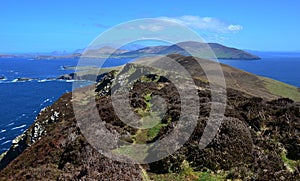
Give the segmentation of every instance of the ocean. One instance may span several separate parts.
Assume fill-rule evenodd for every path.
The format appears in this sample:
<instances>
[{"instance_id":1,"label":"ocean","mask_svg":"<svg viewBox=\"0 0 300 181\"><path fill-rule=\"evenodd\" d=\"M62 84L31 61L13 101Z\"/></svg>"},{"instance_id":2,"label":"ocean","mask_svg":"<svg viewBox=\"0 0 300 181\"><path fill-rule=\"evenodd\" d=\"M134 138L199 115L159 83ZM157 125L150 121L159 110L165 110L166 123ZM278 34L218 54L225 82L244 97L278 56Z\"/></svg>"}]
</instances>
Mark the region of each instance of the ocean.
<instances>
[{"instance_id":1,"label":"ocean","mask_svg":"<svg viewBox=\"0 0 300 181\"><path fill-rule=\"evenodd\" d=\"M0 107L0 153L4 152L10 147L12 140L26 130L33 122L41 109L52 104L54 102L63 94L72 90L72 82L55 80L47 80L47 78L54 78L64 74L71 73L74 71L63 69L63 66L77 66L78 60L65 59L57 60L43 60L21 59L0 59L0 77L5 76L5 80L0 80L0 98L1 102ZM261 55L262 59L254 61L236 60L220 60L220 62L227 64L252 73L282 81L295 86L300 87L300 74L299 70L300 66L300 58L299 54L265 53ZM109 59L102 67L108 67L122 65L132 60L130 59ZM35 78L34 80L21 82L16 81L16 79L21 77Z\"/></svg>"},{"instance_id":2,"label":"ocean","mask_svg":"<svg viewBox=\"0 0 300 181\"><path fill-rule=\"evenodd\" d=\"M268 77L277 80L299 87L300 87L300 53L255 53L263 59L259 60L251 60L247 61L243 60L219 60L220 62L240 69L249 72L262 76Z\"/></svg>"},{"instance_id":3,"label":"ocean","mask_svg":"<svg viewBox=\"0 0 300 181\"><path fill-rule=\"evenodd\" d=\"M0 77L4 76L5 80L0 80L0 102L1 100L0 109L0 154L8 149L11 145L13 139L25 131L34 121L40 110L52 104L63 94L72 91L72 81L54 80L48 80L48 78L55 78L61 75L75 72L72 70L65 70L63 66L75 66L78 64L78 60L72 59L47 60L19 59L12 59L0 59ZM110 59L103 64L103 67L117 66L122 65L132 60L130 59ZM17 81L18 78L33 78L29 81ZM99 61L90 61L87 65L97 65Z\"/></svg>"}]
</instances>

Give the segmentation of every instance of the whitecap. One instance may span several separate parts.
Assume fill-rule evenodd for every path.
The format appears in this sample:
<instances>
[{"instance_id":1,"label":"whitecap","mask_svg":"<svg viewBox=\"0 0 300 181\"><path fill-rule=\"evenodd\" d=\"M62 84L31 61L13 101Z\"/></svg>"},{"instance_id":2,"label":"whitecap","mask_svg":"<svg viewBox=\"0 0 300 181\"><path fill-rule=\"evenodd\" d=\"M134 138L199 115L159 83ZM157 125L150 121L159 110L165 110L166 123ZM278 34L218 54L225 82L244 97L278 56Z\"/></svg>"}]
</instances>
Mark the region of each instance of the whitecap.
<instances>
[{"instance_id":1,"label":"whitecap","mask_svg":"<svg viewBox=\"0 0 300 181\"><path fill-rule=\"evenodd\" d=\"M2 79L0 79L0 83L5 82L7 79L8 78L4 76L0 76Z\"/></svg>"},{"instance_id":2,"label":"whitecap","mask_svg":"<svg viewBox=\"0 0 300 181\"><path fill-rule=\"evenodd\" d=\"M49 98L44 101L45 102L49 102L51 100Z\"/></svg>"},{"instance_id":3,"label":"whitecap","mask_svg":"<svg viewBox=\"0 0 300 181\"><path fill-rule=\"evenodd\" d=\"M12 140L8 140L4 142L0 145L4 145L12 142Z\"/></svg>"},{"instance_id":4,"label":"whitecap","mask_svg":"<svg viewBox=\"0 0 300 181\"><path fill-rule=\"evenodd\" d=\"M40 80L36 81L40 83L41 83L53 81L52 79L42 79Z\"/></svg>"},{"instance_id":5,"label":"whitecap","mask_svg":"<svg viewBox=\"0 0 300 181\"><path fill-rule=\"evenodd\" d=\"M13 83L18 82L18 79L13 79L15 80L11 81Z\"/></svg>"},{"instance_id":6,"label":"whitecap","mask_svg":"<svg viewBox=\"0 0 300 181\"><path fill-rule=\"evenodd\" d=\"M0 137L0 141L4 140L6 137L2 137L1 139Z\"/></svg>"},{"instance_id":7,"label":"whitecap","mask_svg":"<svg viewBox=\"0 0 300 181\"><path fill-rule=\"evenodd\" d=\"M12 123L10 123L6 126L11 126L15 124L13 121Z\"/></svg>"},{"instance_id":8,"label":"whitecap","mask_svg":"<svg viewBox=\"0 0 300 181\"><path fill-rule=\"evenodd\" d=\"M6 132L5 128L4 130L3 128L0 132L1 133L2 133Z\"/></svg>"},{"instance_id":9,"label":"whitecap","mask_svg":"<svg viewBox=\"0 0 300 181\"><path fill-rule=\"evenodd\" d=\"M43 106L45 103L50 102L51 104L52 100L49 98L45 99L40 105L41 106ZM35 112L36 112L36 111L35 110Z\"/></svg>"},{"instance_id":10,"label":"whitecap","mask_svg":"<svg viewBox=\"0 0 300 181\"><path fill-rule=\"evenodd\" d=\"M20 125L22 126L15 127L10 130L13 130L20 129L26 127L26 125Z\"/></svg>"}]
</instances>

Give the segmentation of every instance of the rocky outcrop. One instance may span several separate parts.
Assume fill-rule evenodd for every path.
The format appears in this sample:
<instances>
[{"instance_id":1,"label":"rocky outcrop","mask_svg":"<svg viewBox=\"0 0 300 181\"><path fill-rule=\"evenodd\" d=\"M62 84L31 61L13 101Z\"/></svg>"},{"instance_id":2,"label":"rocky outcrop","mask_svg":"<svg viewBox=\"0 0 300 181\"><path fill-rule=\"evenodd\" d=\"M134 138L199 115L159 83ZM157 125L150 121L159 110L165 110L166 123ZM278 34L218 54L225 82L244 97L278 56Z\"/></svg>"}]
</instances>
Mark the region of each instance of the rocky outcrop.
<instances>
[{"instance_id":1,"label":"rocky outcrop","mask_svg":"<svg viewBox=\"0 0 300 181\"><path fill-rule=\"evenodd\" d=\"M88 73L82 72L78 73L74 73L66 74L60 76L55 79L60 80L77 80L94 81L98 82L107 74L105 73L101 74L97 76L96 76L93 74L86 72Z\"/></svg>"},{"instance_id":2,"label":"rocky outcrop","mask_svg":"<svg viewBox=\"0 0 300 181\"><path fill-rule=\"evenodd\" d=\"M72 74L65 74L58 77L57 78L57 79L62 80L74 80L75 76L75 73L70 73Z\"/></svg>"},{"instance_id":3,"label":"rocky outcrop","mask_svg":"<svg viewBox=\"0 0 300 181\"><path fill-rule=\"evenodd\" d=\"M31 78L25 77L21 77L16 79L12 82L25 82L35 80L39 80L36 78Z\"/></svg>"},{"instance_id":4,"label":"rocky outcrop","mask_svg":"<svg viewBox=\"0 0 300 181\"><path fill-rule=\"evenodd\" d=\"M2 168L0 175L0 180L30 179L35 180L100 180L142 180L140 167L136 165L114 162L97 152L84 138L76 124L72 109L71 94L66 94L51 106L41 111L35 122L25 133L14 140L14 144L4 156L1 160L0 164ZM5 167L10 161L11 163Z\"/></svg>"},{"instance_id":5,"label":"rocky outcrop","mask_svg":"<svg viewBox=\"0 0 300 181\"><path fill-rule=\"evenodd\" d=\"M33 125L29 128L22 134L20 135L12 141L12 144L9 150L1 155L0 165L0 169L2 169L19 155L27 148L29 147L37 141L41 139L43 136L47 134L46 127L48 127L46 126L55 122L59 119L59 112L53 111L53 109L51 109L52 114L51 114L49 118L45 120L39 120L39 116L43 115L47 108L46 108L42 110L41 110Z\"/></svg>"}]
</instances>

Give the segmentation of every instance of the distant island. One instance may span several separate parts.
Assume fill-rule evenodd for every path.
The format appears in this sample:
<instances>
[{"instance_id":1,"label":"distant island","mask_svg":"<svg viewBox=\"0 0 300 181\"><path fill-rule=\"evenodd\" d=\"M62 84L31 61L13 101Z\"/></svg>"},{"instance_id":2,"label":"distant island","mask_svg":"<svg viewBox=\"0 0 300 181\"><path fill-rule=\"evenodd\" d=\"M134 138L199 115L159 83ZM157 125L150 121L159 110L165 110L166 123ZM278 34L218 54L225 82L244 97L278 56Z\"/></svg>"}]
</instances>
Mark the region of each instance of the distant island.
<instances>
[{"instance_id":1,"label":"distant island","mask_svg":"<svg viewBox=\"0 0 300 181\"><path fill-rule=\"evenodd\" d=\"M207 43L209 44L203 43L190 41L188 42L183 42L169 46L159 46L147 47L134 51L127 52L122 54L122 56L128 57L132 57L144 55L160 55L177 54L186 56L190 56L191 54L185 50L191 50L195 52L199 55L200 58L206 58L207 56L211 56L211 52L215 54L216 58L221 59L243 60L258 60L261 58L257 56L242 50L237 49L235 48L227 47L223 45L215 43ZM214 57L210 57L208 58L212 58Z\"/></svg>"},{"instance_id":2,"label":"distant island","mask_svg":"<svg viewBox=\"0 0 300 181\"><path fill-rule=\"evenodd\" d=\"M55 54L47 55L16 55L0 54L0 58L30 58L38 60L66 59L78 59L82 56L93 59L102 58L109 56L112 58L134 58L143 56L160 55L166 55L174 53L179 54L185 56L191 56L190 52L187 52L186 49L191 50L197 54L201 58L216 58L220 59L241 60L259 60L259 57L243 50L238 49L225 46L220 44L214 43L204 43L189 41L187 42L183 42L169 46L152 46L136 49L138 50L128 50L116 49L112 47L106 46L96 49L91 49L87 50L83 53L75 52L77 53L59 55ZM211 57L214 53L215 57Z\"/></svg>"}]
</instances>

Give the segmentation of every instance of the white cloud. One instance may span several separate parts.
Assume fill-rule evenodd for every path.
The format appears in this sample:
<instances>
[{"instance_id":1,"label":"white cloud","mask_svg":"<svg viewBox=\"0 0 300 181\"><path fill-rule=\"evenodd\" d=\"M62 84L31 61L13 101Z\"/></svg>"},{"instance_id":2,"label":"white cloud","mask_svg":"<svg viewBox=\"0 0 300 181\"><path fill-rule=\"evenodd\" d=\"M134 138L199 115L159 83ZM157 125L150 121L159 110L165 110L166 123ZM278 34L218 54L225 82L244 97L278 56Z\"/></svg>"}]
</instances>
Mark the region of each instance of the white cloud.
<instances>
[{"instance_id":1,"label":"white cloud","mask_svg":"<svg viewBox=\"0 0 300 181\"><path fill-rule=\"evenodd\" d=\"M161 17L160 19L166 20L182 24L194 29L197 29L209 31L221 33L235 33L240 31L244 28L240 25L236 24L230 24L222 20L216 18L210 17L203 17L187 15L186 16L176 17Z\"/></svg>"},{"instance_id":2,"label":"white cloud","mask_svg":"<svg viewBox=\"0 0 300 181\"><path fill-rule=\"evenodd\" d=\"M233 31L240 31L244 28L240 25L229 25L228 28L228 30Z\"/></svg>"},{"instance_id":3,"label":"white cloud","mask_svg":"<svg viewBox=\"0 0 300 181\"><path fill-rule=\"evenodd\" d=\"M164 29L165 28L159 25L141 25L138 27L142 30L148 30L154 32L156 32Z\"/></svg>"}]
</instances>

